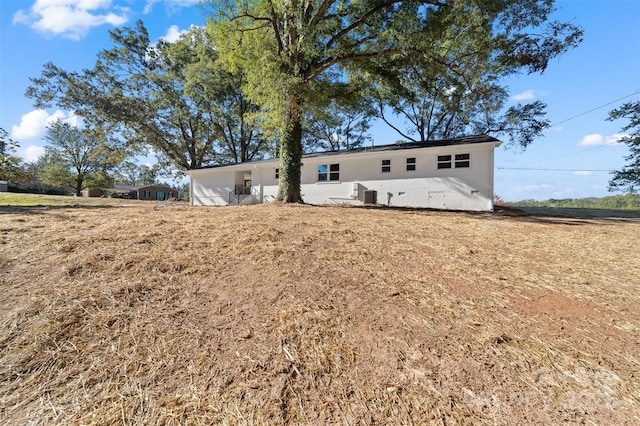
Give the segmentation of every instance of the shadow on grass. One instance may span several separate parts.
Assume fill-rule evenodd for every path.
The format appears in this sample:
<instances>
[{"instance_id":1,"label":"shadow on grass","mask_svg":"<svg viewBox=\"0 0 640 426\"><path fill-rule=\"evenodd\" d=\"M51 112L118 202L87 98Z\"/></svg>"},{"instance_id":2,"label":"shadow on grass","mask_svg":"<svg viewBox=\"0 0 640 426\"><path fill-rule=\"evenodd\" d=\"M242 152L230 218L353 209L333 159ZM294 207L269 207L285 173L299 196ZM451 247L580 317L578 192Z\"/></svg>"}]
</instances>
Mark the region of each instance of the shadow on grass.
<instances>
[{"instance_id":1,"label":"shadow on grass","mask_svg":"<svg viewBox=\"0 0 640 426\"><path fill-rule=\"evenodd\" d=\"M518 211L523 213L525 218L530 221L535 221L543 223L557 223L573 225L586 224L600 224L613 222L626 223L640 223L640 210L593 209L571 208L530 207L507 207L501 206L496 208L496 213L500 215L500 211Z\"/></svg>"},{"instance_id":2,"label":"shadow on grass","mask_svg":"<svg viewBox=\"0 0 640 426\"><path fill-rule=\"evenodd\" d=\"M600 224L608 222L640 222L640 210L591 209L565 208L524 207L496 206L493 212L481 211L468 211L424 208L420 207L408 207L377 205L357 206L345 204L344 208L359 208L377 210L386 210L410 213L440 213L445 212L449 213L470 215L494 220L505 219L510 219L551 224L577 225L588 224ZM317 207L335 207L335 205L317 205Z\"/></svg>"},{"instance_id":3,"label":"shadow on grass","mask_svg":"<svg viewBox=\"0 0 640 426\"><path fill-rule=\"evenodd\" d=\"M66 209L82 209L91 210L108 209L125 207L121 205L93 205L81 204L67 205L62 204L58 205L30 205L28 206L0 205L0 215L5 214L39 215L49 211L54 211Z\"/></svg>"}]
</instances>

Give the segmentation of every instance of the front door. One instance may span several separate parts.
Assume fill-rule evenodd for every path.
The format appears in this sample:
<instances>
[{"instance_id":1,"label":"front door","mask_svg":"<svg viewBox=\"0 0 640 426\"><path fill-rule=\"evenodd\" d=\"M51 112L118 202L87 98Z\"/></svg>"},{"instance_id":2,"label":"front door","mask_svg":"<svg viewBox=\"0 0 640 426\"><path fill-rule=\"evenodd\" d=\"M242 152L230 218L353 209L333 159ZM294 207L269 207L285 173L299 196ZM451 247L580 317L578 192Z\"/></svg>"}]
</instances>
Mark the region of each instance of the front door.
<instances>
[{"instance_id":1,"label":"front door","mask_svg":"<svg viewBox=\"0 0 640 426\"><path fill-rule=\"evenodd\" d=\"M243 194L251 194L251 179L245 179L244 181L244 185Z\"/></svg>"}]
</instances>

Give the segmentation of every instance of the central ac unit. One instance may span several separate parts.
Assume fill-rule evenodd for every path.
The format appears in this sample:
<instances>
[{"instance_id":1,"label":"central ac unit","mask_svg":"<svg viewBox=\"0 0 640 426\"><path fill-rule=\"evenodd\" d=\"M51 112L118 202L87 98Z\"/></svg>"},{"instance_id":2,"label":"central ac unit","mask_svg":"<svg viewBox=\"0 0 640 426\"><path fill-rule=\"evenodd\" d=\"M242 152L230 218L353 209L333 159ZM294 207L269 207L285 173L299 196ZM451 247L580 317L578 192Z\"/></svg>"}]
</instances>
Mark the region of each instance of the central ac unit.
<instances>
[{"instance_id":1,"label":"central ac unit","mask_svg":"<svg viewBox=\"0 0 640 426\"><path fill-rule=\"evenodd\" d=\"M367 205L373 205L377 204L377 191L375 190L365 190L364 193L364 204Z\"/></svg>"}]
</instances>

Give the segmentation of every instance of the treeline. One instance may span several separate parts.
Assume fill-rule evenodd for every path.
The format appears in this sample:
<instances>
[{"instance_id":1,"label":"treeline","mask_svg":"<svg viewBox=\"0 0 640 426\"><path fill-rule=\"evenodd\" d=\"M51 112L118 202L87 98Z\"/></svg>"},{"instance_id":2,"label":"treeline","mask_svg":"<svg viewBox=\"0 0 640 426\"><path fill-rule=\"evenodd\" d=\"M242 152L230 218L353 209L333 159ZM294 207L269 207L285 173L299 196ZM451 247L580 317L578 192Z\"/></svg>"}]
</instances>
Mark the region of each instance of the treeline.
<instances>
[{"instance_id":1,"label":"treeline","mask_svg":"<svg viewBox=\"0 0 640 426\"><path fill-rule=\"evenodd\" d=\"M563 208L582 208L605 209L640 209L640 195L634 194L627 194L623 195L618 195L602 197L603 198L592 197L576 199L551 199L540 201L529 199L516 202L504 203L511 206L520 207L540 207Z\"/></svg>"}]
</instances>

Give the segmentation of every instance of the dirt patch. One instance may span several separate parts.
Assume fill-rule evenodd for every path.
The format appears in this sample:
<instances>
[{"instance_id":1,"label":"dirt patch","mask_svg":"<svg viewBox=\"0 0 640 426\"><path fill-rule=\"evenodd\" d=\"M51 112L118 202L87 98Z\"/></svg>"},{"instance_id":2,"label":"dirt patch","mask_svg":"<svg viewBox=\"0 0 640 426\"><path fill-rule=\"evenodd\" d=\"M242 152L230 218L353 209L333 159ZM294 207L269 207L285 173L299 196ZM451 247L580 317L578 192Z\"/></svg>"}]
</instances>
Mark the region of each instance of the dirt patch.
<instances>
[{"instance_id":1,"label":"dirt patch","mask_svg":"<svg viewBox=\"0 0 640 426\"><path fill-rule=\"evenodd\" d=\"M379 424L553 424L566 423L633 424L640 422L640 256L636 248L640 227L637 221L540 217L515 212L474 214L418 210L266 205L222 208L194 208L178 204L152 204L123 207L4 209L0 221L0 421L4 424Z\"/></svg>"}]
</instances>

